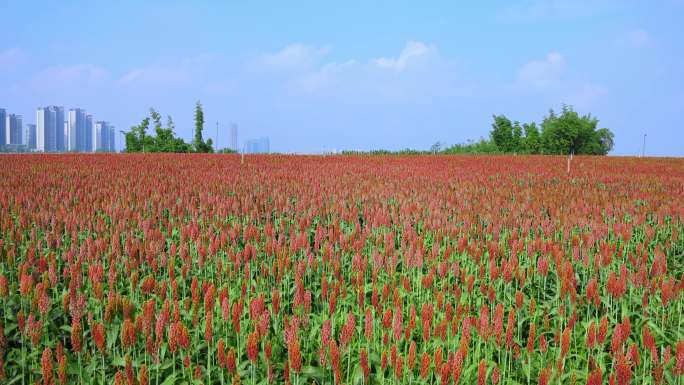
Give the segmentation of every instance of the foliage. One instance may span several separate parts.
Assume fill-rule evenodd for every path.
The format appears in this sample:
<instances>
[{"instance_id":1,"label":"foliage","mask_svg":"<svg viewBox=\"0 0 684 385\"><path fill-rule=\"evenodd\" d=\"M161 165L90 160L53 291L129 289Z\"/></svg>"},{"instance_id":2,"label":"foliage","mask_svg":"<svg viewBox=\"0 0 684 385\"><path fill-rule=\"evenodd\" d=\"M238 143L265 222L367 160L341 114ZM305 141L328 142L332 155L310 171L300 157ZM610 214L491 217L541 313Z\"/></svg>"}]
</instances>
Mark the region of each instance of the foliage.
<instances>
[{"instance_id":1,"label":"foliage","mask_svg":"<svg viewBox=\"0 0 684 385\"><path fill-rule=\"evenodd\" d=\"M542 150L544 153L557 154L566 154L573 153L578 154L605 155L612 149L613 141L613 135L609 130L604 128L597 132L598 120L590 115L585 115L581 116L570 107L564 105L560 115L556 115L552 109L541 124L542 129L541 136Z\"/></svg>"},{"instance_id":2,"label":"foliage","mask_svg":"<svg viewBox=\"0 0 684 385\"><path fill-rule=\"evenodd\" d=\"M490 133L490 138L499 150L504 153L512 153L517 149L516 144L514 141L513 126L510 120L503 115L495 115L493 118L492 129Z\"/></svg>"},{"instance_id":3,"label":"foliage","mask_svg":"<svg viewBox=\"0 0 684 385\"><path fill-rule=\"evenodd\" d=\"M224 148L217 150L217 153L222 154L235 154L238 152L234 149L229 147L225 147L227 148Z\"/></svg>"},{"instance_id":4,"label":"foliage","mask_svg":"<svg viewBox=\"0 0 684 385\"><path fill-rule=\"evenodd\" d=\"M186 153L191 152L208 153L213 152L213 144L211 139L204 141L202 137L202 133L204 124L204 116L201 104L197 102L195 110L195 132L192 144L188 144L182 138L175 136L175 125L170 115L167 119L166 127L162 127L161 114L153 108L150 109L150 116L144 118L139 125L131 127L131 131L125 132L124 131L126 146L124 151L129 153L140 152L155 152ZM148 135L149 125L153 124L155 135Z\"/></svg>"},{"instance_id":5,"label":"foliage","mask_svg":"<svg viewBox=\"0 0 684 385\"><path fill-rule=\"evenodd\" d=\"M196 104L194 117L195 121L195 132L193 142L194 151L200 153L209 153L213 152L212 139L209 139L205 142L203 139L202 133L204 126L204 115L201 103L198 101Z\"/></svg>"},{"instance_id":6,"label":"foliage","mask_svg":"<svg viewBox=\"0 0 684 385\"><path fill-rule=\"evenodd\" d=\"M476 142L470 142L463 144L455 144L445 149L443 153L448 154L495 154L501 152L493 141L482 138Z\"/></svg>"},{"instance_id":7,"label":"foliage","mask_svg":"<svg viewBox=\"0 0 684 385\"><path fill-rule=\"evenodd\" d=\"M162 127L161 116L154 108L151 108L149 117L144 118L140 124L132 127L130 131L124 132L125 138L126 146L124 151L129 153L140 152L159 152L186 153L191 151L191 147L181 138L175 136L175 126L171 117L167 116L167 123L166 127ZM155 135L147 135L151 121L154 126Z\"/></svg>"},{"instance_id":8,"label":"foliage","mask_svg":"<svg viewBox=\"0 0 684 385\"><path fill-rule=\"evenodd\" d=\"M521 124L517 121L513 122L504 115L494 115L489 141L483 139L476 143L458 144L446 149L443 153L505 153L528 154L569 154L606 155L612 150L614 143L614 135L608 128L598 128L598 120L590 115L581 116L570 107L564 105L559 116L552 109L541 124L541 133L534 122Z\"/></svg>"}]
</instances>

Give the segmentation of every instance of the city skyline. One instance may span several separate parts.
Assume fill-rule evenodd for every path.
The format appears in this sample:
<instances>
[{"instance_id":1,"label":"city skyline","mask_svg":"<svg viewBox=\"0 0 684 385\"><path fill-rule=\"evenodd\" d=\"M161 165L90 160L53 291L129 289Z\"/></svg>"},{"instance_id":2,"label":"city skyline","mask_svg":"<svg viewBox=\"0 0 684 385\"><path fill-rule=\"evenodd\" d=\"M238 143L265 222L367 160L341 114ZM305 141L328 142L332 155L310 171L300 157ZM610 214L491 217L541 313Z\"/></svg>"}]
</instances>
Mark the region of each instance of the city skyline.
<instances>
[{"instance_id":1,"label":"city skyline","mask_svg":"<svg viewBox=\"0 0 684 385\"><path fill-rule=\"evenodd\" d=\"M249 154L266 154L270 153L270 141L268 137L262 137L258 138L250 139L245 142L244 149L244 153Z\"/></svg>"},{"instance_id":2,"label":"city skyline","mask_svg":"<svg viewBox=\"0 0 684 385\"><path fill-rule=\"evenodd\" d=\"M66 114L63 106L52 105L44 107L38 107L35 112L36 123L23 123L23 116L9 112L4 108L0 108L0 152L30 152L34 151L43 152L92 152L103 151L116 152L115 127L106 121L98 121L98 129L97 134L93 131L97 128L93 124L93 116L80 108L70 108Z\"/></svg>"},{"instance_id":3,"label":"city skyline","mask_svg":"<svg viewBox=\"0 0 684 385\"><path fill-rule=\"evenodd\" d=\"M63 106L52 105L45 107L37 107L36 112L36 123L23 123L23 116L7 112L6 108L0 108L0 152L15 152L19 150L46 152L116 152L120 150L116 143L116 129L110 122L106 121L93 122L94 117L83 108L69 108L66 114ZM231 121L229 133L230 144L226 147L237 152L256 153L270 153L270 139L266 136L246 140L241 148L238 139L238 124ZM219 123L218 121L216 134L220 136ZM12 145L15 147L7 147L2 151L2 145ZM58 124L64 115L63 126ZM215 136L208 136L215 140ZM217 147L216 151L222 149ZM60 132L59 127L63 127Z\"/></svg>"}]
</instances>

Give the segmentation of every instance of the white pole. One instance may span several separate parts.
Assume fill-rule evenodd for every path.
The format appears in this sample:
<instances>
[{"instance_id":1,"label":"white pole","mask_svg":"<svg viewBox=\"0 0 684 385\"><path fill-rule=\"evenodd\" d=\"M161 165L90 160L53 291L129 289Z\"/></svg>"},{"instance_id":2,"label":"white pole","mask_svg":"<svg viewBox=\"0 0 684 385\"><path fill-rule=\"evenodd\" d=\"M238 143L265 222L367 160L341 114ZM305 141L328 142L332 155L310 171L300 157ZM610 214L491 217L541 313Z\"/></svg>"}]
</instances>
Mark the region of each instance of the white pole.
<instances>
[{"instance_id":1,"label":"white pole","mask_svg":"<svg viewBox=\"0 0 684 385\"><path fill-rule=\"evenodd\" d=\"M648 135L644 134L643 140L642 153L642 157L645 157L645 153L646 137Z\"/></svg>"}]
</instances>

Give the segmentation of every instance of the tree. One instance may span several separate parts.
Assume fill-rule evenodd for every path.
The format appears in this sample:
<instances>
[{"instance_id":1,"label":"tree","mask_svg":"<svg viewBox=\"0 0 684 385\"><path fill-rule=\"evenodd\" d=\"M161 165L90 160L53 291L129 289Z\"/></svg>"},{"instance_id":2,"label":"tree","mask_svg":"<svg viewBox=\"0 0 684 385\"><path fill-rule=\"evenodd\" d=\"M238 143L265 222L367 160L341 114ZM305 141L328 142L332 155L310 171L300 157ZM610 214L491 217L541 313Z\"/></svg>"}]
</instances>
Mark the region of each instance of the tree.
<instances>
[{"instance_id":1,"label":"tree","mask_svg":"<svg viewBox=\"0 0 684 385\"><path fill-rule=\"evenodd\" d=\"M181 138L175 136L173 120L169 115L167 118L167 128L163 127L161 121L161 114L157 112L154 108L150 108L150 117L145 117L139 125L131 127L130 131L124 132L126 144L125 152L190 152L192 148ZM154 125L155 135L148 135L147 133L150 123Z\"/></svg>"},{"instance_id":2,"label":"tree","mask_svg":"<svg viewBox=\"0 0 684 385\"><path fill-rule=\"evenodd\" d=\"M612 149L613 143L613 134L607 129L602 129L597 132L598 120L590 114L586 115L581 115L574 111L572 107L564 105L559 116L552 109L544 119L542 125L541 139L543 152L553 154L567 154L572 153L576 154L605 155Z\"/></svg>"},{"instance_id":3,"label":"tree","mask_svg":"<svg viewBox=\"0 0 684 385\"><path fill-rule=\"evenodd\" d=\"M210 138L205 142L203 139L202 133L204 125L204 116L201 103L198 101L195 108L195 132L194 136L193 145L195 152L204 153L213 152L213 148L212 146L213 142Z\"/></svg>"},{"instance_id":4,"label":"tree","mask_svg":"<svg viewBox=\"0 0 684 385\"><path fill-rule=\"evenodd\" d=\"M614 145L614 135L609 129L605 128L600 128L602 129L597 130L597 134L599 143L600 143L600 147L601 155L605 155L611 151Z\"/></svg>"},{"instance_id":5,"label":"tree","mask_svg":"<svg viewBox=\"0 0 684 385\"><path fill-rule=\"evenodd\" d=\"M541 131L534 122L521 124L517 121L512 122L505 115L494 115L489 140L483 139L476 143L457 144L445 149L443 153L511 153L544 154L573 154L605 155L612 150L614 143L614 135L608 128L597 129L599 120L590 114L581 115L574 111L572 107L564 105L559 115L551 108L541 123Z\"/></svg>"},{"instance_id":6,"label":"tree","mask_svg":"<svg viewBox=\"0 0 684 385\"><path fill-rule=\"evenodd\" d=\"M528 124L526 123L523 124L524 135L523 142L523 148L525 153L532 154L540 154L540 141L539 132L535 123L533 122Z\"/></svg>"},{"instance_id":7,"label":"tree","mask_svg":"<svg viewBox=\"0 0 684 385\"><path fill-rule=\"evenodd\" d=\"M150 118L146 117L138 126L132 126L130 131L124 132L126 145L125 152L143 152L152 150L152 139L146 134L149 127Z\"/></svg>"},{"instance_id":8,"label":"tree","mask_svg":"<svg viewBox=\"0 0 684 385\"><path fill-rule=\"evenodd\" d=\"M204 123L204 116L201 103L197 101L195 109L195 113L194 117L195 121L195 132L194 137L193 144L196 148L200 147L203 143L203 139L202 134Z\"/></svg>"},{"instance_id":9,"label":"tree","mask_svg":"<svg viewBox=\"0 0 684 385\"><path fill-rule=\"evenodd\" d=\"M522 129L519 122L515 121L513 125L512 134L511 151L518 153L523 152L523 148L522 144L523 140L522 135Z\"/></svg>"},{"instance_id":10,"label":"tree","mask_svg":"<svg viewBox=\"0 0 684 385\"><path fill-rule=\"evenodd\" d=\"M505 152L505 153L514 151L513 134L513 127L511 121L503 115L493 116L494 121L492 124L492 130L490 134L491 139L501 152Z\"/></svg>"}]
</instances>

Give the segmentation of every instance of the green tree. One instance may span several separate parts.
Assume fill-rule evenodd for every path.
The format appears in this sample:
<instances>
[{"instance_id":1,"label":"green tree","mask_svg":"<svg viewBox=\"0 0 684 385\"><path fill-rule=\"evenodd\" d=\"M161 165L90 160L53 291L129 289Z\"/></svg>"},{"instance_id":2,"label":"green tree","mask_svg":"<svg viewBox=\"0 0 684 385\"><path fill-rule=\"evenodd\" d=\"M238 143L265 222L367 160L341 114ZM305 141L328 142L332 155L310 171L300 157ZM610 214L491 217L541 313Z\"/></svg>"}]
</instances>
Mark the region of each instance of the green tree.
<instances>
[{"instance_id":1,"label":"green tree","mask_svg":"<svg viewBox=\"0 0 684 385\"><path fill-rule=\"evenodd\" d=\"M518 153L524 152L523 145L522 129L519 122L515 121L513 125L512 134L511 151Z\"/></svg>"},{"instance_id":2,"label":"green tree","mask_svg":"<svg viewBox=\"0 0 684 385\"><path fill-rule=\"evenodd\" d=\"M523 148L525 153L532 154L540 154L540 137L538 129L535 122L523 124L524 135L523 142Z\"/></svg>"},{"instance_id":3,"label":"green tree","mask_svg":"<svg viewBox=\"0 0 684 385\"><path fill-rule=\"evenodd\" d=\"M606 155L613 149L614 143L614 135L608 128L602 128L597 131L598 140L600 144L600 151L602 155Z\"/></svg>"},{"instance_id":4,"label":"green tree","mask_svg":"<svg viewBox=\"0 0 684 385\"><path fill-rule=\"evenodd\" d=\"M130 131L124 132L126 145L125 152L144 152L153 150L152 146L153 142L151 138L146 134L149 127L150 119L145 117L140 124L136 126L132 126Z\"/></svg>"},{"instance_id":5,"label":"green tree","mask_svg":"<svg viewBox=\"0 0 684 385\"><path fill-rule=\"evenodd\" d=\"M494 121L492 124L492 130L490 134L491 139L501 152L505 153L514 151L514 143L513 126L510 120L504 115L493 116Z\"/></svg>"},{"instance_id":6,"label":"green tree","mask_svg":"<svg viewBox=\"0 0 684 385\"><path fill-rule=\"evenodd\" d=\"M154 108L150 108L150 117L145 117L139 125L131 127L130 131L124 132L126 144L125 152L191 152L192 147L181 138L176 137L174 130L175 126L171 117L167 116L167 127L163 127L161 121L161 114L157 112ZM151 123L154 127L155 135L148 135L147 132Z\"/></svg>"},{"instance_id":7,"label":"green tree","mask_svg":"<svg viewBox=\"0 0 684 385\"><path fill-rule=\"evenodd\" d=\"M200 102L198 101L195 108L195 132L193 141L193 145L195 152L204 153L213 152L212 141L213 140L209 139L205 142L203 139L202 133L204 126L204 116L202 106Z\"/></svg>"},{"instance_id":8,"label":"green tree","mask_svg":"<svg viewBox=\"0 0 684 385\"><path fill-rule=\"evenodd\" d=\"M567 154L571 153L578 154L605 155L612 149L613 143L613 134L607 129L602 129L597 132L598 120L590 114L586 115L581 115L574 111L572 107L563 105L561 113L557 115L552 109L544 119L541 125L542 127L541 137L542 149L544 153L553 154Z\"/></svg>"},{"instance_id":9,"label":"green tree","mask_svg":"<svg viewBox=\"0 0 684 385\"><path fill-rule=\"evenodd\" d=\"M455 144L450 147L446 148L442 153L449 154L487 154L498 153L501 151L492 140L482 138L478 141L474 143L471 139L466 143Z\"/></svg>"}]
</instances>

